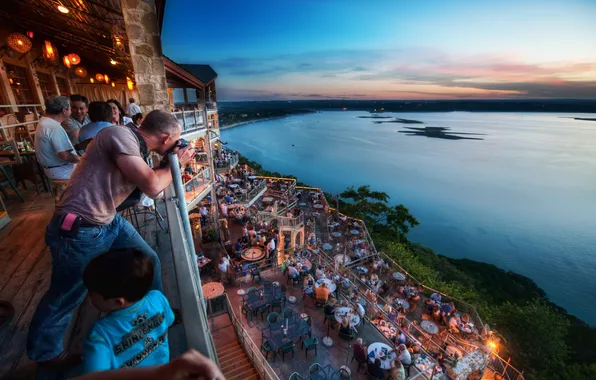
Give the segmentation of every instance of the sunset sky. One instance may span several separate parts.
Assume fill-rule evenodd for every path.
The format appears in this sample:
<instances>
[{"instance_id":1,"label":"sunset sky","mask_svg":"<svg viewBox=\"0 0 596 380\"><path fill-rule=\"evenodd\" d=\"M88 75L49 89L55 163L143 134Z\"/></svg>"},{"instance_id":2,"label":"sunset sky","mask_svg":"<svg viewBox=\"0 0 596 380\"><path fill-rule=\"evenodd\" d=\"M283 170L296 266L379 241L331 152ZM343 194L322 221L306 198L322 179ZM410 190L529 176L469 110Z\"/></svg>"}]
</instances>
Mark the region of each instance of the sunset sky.
<instances>
[{"instance_id":1,"label":"sunset sky","mask_svg":"<svg viewBox=\"0 0 596 380\"><path fill-rule=\"evenodd\" d=\"M167 0L162 37L164 54L179 63L208 63L218 72L218 99L223 100L334 99L438 99L483 98L596 98L596 0L272 0L219 0L215 1Z\"/></svg>"}]
</instances>

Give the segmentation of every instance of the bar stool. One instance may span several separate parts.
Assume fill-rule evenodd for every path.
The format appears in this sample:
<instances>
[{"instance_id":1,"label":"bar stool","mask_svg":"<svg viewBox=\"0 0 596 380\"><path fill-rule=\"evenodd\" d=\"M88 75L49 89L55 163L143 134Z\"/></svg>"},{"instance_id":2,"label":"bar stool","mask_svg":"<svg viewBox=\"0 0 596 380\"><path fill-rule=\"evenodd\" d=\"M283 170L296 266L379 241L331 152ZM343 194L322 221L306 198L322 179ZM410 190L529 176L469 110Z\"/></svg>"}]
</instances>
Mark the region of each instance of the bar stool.
<instances>
[{"instance_id":1,"label":"bar stool","mask_svg":"<svg viewBox=\"0 0 596 380\"><path fill-rule=\"evenodd\" d=\"M62 194L69 180L67 179L48 179L50 183L49 189L50 187L50 192L54 200L54 204L56 205Z\"/></svg>"}]
</instances>

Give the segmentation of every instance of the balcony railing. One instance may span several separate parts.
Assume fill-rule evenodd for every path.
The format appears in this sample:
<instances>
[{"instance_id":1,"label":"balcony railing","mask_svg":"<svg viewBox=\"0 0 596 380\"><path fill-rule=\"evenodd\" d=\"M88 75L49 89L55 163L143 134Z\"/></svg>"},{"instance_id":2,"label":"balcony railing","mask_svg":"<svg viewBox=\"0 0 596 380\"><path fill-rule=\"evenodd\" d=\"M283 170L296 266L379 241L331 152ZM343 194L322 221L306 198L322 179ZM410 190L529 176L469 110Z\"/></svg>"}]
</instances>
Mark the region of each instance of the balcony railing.
<instances>
[{"instance_id":1,"label":"balcony railing","mask_svg":"<svg viewBox=\"0 0 596 380\"><path fill-rule=\"evenodd\" d=\"M190 210L203 198L209 193L210 187L213 183L214 178L211 174L211 171L209 167L204 167L199 169L198 173L192 177L193 178L187 181L183 184L185 192L185 198L187 206Z\"/></svg>"},{"instance_id":2,"label":"balcony railing","mask_svg":"<svg viewBox=\"0 0 596 380\"><path fill-rule=\"evenodd\" d=\"M240 203L244 203L248 206L252 205L262 194L264 194L267 188L267 181L262 181L254 186L255 187L248 192L239 194L237 197Z\"/></svg>"},{"instance_id":3,"label":"balcony railing","mask_svg":"<svg viewBox=\"0 0 596 380\"><path fill-rule=\"evenodd\" d=\"M229 160L214 160L214 165L218 173L223 173L233 169L236 167L239 161L239 156L237 153L233 153Z\"/></svg>"},{"instance_id":4,"label":"balcony railing","mask_svg":"<svg viewBox=\"0 0 596 380\"><path fill-rule=\"evenodd\" d=\"M218 364L218 359L208 323L206 306L202 292L202 286L195 254L192 231L189 219L184 186L182 182L177 154L170 154L170 167L173 179L172 184L165 189L164 200L165 200L172 254L178 291L183 321L187 322L183 324L187 346L187 348L194 348Z\"/></svg>"},{"instance_id":5,"label":"balcony railing","mask_svg":"<svg viewBox=\"0 0 596 380\"><path fill-rule=\"evenodd\" d=\"M196 132L207 128L204 118L204 113L200 110L191 110L189 111L181 111L172 113L176 118L182 127L182 134L184 135L192 132Z\"/></svg>"}]
</instances>

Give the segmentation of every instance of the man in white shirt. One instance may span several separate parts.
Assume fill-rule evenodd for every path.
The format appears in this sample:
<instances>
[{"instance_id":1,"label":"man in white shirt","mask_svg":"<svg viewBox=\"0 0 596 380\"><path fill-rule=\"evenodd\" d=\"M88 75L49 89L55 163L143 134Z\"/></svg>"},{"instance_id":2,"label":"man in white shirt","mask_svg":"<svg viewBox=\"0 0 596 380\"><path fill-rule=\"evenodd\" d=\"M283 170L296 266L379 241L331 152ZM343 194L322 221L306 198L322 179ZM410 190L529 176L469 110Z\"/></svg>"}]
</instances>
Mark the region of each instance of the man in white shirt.
<instances>
[{"instance_id":1,"label":"man in white shirt","mask_svg":"<svg viewBox=\"0 0 596 380\"><path fill-rule=\"evenodd\" d=\"M411 355L404 344L401 344L398 346L399 354L398 358L402 364L407 366L412 364L411 363Z\"/></svg>"},{"instance_id":2,"label":"man in white shirt","mask_svg":"<svg viewBox=\"0 0 596 380\"><path fill-rule=\"evenodd\" d=\"M137 105L135 103L135 99L133 98L129 98L129 103L127 107L126 108L126 114L130 117L132 118L135 115L139 113L142 113L141 108Z\"/></svg>"},{"instance_id":3,"label":"man in white shirt","mask_svg":"<svg viewBox=\"0 0 596 380\"><path fill-rule=\"evenodd\" d=\"M70 101L68 97L64 96L50 96L45 101L46 112L40 120L36 132L35 145L36 157L39 164L44 167L44 171L46 176L51 179L69 179L71 174L81 157L77 155L69 138L61 123L69 119L71 114Z\"/></svg>"},{"instance_id":4,"label":"man in white shirt","mask_svg":"<svg viewBox=\"0 0 596 380\"><path fill-rule=\"evenodd\" d=\"M200 209L201 223L202 226L205 226L207 223L208 210L206 206L202 206Z\"/></svg>"},{"instance_id":5,"label":"man in white shirt","mask_svg":"<svg viewBox=\"0 0 596 380\"><path fill-rule=\"evenodd\" d=\"M273 262L274 258L276 255L276 246L274 238L271 238L271 239L267 246L267 249L269 261L270 263Z\"/></svg>"}]
</instances>

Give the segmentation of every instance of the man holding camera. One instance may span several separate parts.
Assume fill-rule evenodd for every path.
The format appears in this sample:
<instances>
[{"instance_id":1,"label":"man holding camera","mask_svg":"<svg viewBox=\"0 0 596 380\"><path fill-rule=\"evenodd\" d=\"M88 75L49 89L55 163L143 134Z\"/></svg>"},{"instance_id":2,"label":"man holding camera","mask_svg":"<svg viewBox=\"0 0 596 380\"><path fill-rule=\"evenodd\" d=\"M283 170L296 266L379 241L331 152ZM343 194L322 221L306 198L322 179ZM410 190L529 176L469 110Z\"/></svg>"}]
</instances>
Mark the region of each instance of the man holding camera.
<instances>
[{"instance_id":1,"label":"man holding camera","mask_svg":"<svg viewBox=\"0 0 596 380\"><path fill-rule=\"evenodd\" d=\"M94 138L72 175L46 230L46 240L52 255L52 277L50 287L40 302L30 325L27 346L28 356L34 361L54 369L58 369L75 364L80 360L80 356L70 355L63 351L62 342L74 310L82 303L87 293L82 281L82 274L87 264L95 257L111 249L136 248L153 259L155 276L153 282L153 289L162 290L160 262L158 256L136 231L132 225L117 213L117 208L134 192L139 190L151 197L156 196L173 181L169 166L151 169L144 160L151 151L163 156L173 151L178 155L180 163L184 165L192 159L195 150L188 148L178 148L181 128L176 119L168 112L156 110L149 113L138 130L117 126L105 128Z\"/></svg>"}]
</instances>

